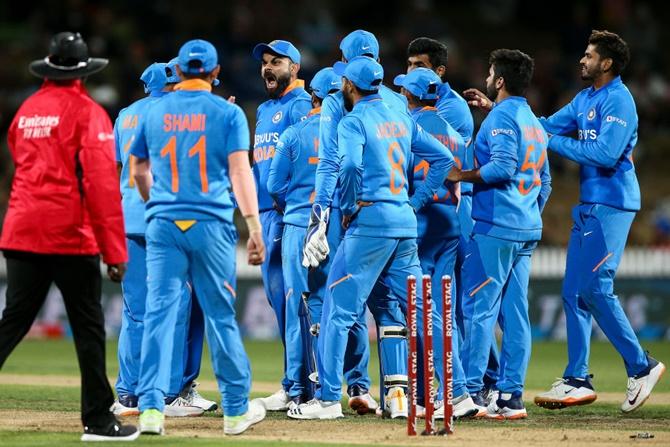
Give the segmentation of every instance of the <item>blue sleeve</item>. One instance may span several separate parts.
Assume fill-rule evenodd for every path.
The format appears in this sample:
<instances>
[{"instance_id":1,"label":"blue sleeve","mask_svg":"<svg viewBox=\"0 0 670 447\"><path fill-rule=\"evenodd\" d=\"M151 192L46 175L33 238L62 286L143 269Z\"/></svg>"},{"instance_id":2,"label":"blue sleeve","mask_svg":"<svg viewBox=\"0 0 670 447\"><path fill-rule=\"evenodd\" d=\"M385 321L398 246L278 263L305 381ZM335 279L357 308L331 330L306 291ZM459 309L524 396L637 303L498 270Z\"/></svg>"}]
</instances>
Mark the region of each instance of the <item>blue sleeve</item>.
<instances>
[{"instance_id":1,"label":"blue sleeve","mask_svg":"<svg viewBox=\"0 0 670 447\"><path fill-rule=\"evenodd\" d=\"M604 102L599 112L601 120L599 131L596 140L579 140L563 136L553 135L549 140L549 148L555 152L579 164L603 168L613 168L619 160L630 141L630 137L635 128L635 123L637 119L635 110L626 99L609 96Z\"/></svg>"},{"instance_id":2,"label":"blue sleeve","mask_svg":"<svg viewBox=\"0 0 670 447\"><path fill-rule=\"evenodd\" d=\"M276 201L281 196L285 194L287 189L291 166L295 159L298 140L295 128L291 126L284 131L276 145L275 154L271 163L268 176L267 187L269 193Z\"/></svg>"},{"instance_id":3,"label":"blue sleeve","mask_svg":"<svg viewBox=\"0 0 670 447\"><path fill-rule=\"evenodd\" d=\"M518 135L512 118L506 114L497 114L489 117L492 121L485 131L485 137L489 147L490 153L490 157L488 162L480 167L480 174L483 181L488 184L501 182L508 180L515 174L518 164Z\"/></svg>"},{"instance_id":4,"label":"blue sleeve","mask_svg":"<svg viewBox=\"0 0 670 447\"><path fill-rule=\"evenodd\" d=\"M550 195L552 190L551 183L551 178L549 165L549 161L546 156L540 172L541 186L539 194L537 200L540 213L542 213Z\"/></svg>"},{"instance_id":5,"label":"blue sleeve","mask_svg":"<svg viewBox=\"0 0 670 447\"><path fill-rule=\"evenodd\" d=\"M419 125L412 121L412 136L411 151L418 156L429 163L430 168L424 182L418 186L410 199L411 206L417 211L430 201L432 197L444 183L448 173L454 165L454 159L452 154L446 147L430 134L422 129Z\"/></svg>"},{"instance_id":6,"label":"blue sleeve","mask_svg":"<svg viewBox=\"0 0 670 447\"><path fill-rule=\"evenodd\" d=\"M233 105L231 116L229 123L229 131L227 134L227 139L225 149L228 154L238 151L248 151L250 147L249 131L247 119L242 110L239 106Z\"/></svg>"},{"instance_id":7,"label":"blue sleeve","mask_svg":"<svg viewBox=\"0 0 670 447\"><path fill-rule=\"evenodd\" d=\"M341 191L340 207L343 215L351 215L356 211L357 207L356 201L360 187L360 181L362 174L362 163L363 147L365 143L365 134L362 125L358 119L345 117L339 124L337 130L339 157L341 160L341 171L340 175Z\"/></svg>"},{"instance_id":8,"label":"blue sleeve","mask_svg":"<svg viewBox=\"0 0 670 447\"><path fill-rule=\"evenodd\" d=\"M561 135L572 132L578 128L574 106L574 99L572 101L548 118L542 117L539 120L545 131L551 134Z\"/></svg>"},{"instance_id":9,"label":"blue sleeve","mask_svg":"<svg viewBox=\"0 0 670 447\"><path fill-rule=\"evenodd\" d=\"M290 108L290 122L292 125L297 123L303 120L304 118L310 111L312 109L310 100L302 99L294 101Z\"/></svg>"},{"instance_id":10,"label":"blue sleeve","mask_svg":"<svg viewBox=\"0 0 670 447\"><path fill-rule=\"evenodd\" d=\"M315 189L315 204L319 204L323 208L329 207L333 198L337 184L340 169L338 151L338 131L337 124L343 116L341 108L337 100L331 96L327 96L322 103L319 131L319 161L316 172Z\"/></svg>"},{"instance_id":11,"label":"blue sleeve","mask_svg":"<svg viewBox=\"0 0 670 447\"><path fill-rule=\"evenodd\" d=\"M142 120L138 126L137 131L136 138L132 142L129 150L132 155L140 159L149 159L149 154L146 142L145 131L145 124L146 120Z\"/></svg>"},{"instance_id":12,"label":"blue sleeve","mask_svg":"<svg viewBox=\"0 0 670 447\"><path fill-rule=\"evenodd\" d=\"M119 119L118 116L115 122L113 130L115 146L115 158L117 163L122 163L121 153L119 132L118 131Z\"/></svg>"}]
</instances>

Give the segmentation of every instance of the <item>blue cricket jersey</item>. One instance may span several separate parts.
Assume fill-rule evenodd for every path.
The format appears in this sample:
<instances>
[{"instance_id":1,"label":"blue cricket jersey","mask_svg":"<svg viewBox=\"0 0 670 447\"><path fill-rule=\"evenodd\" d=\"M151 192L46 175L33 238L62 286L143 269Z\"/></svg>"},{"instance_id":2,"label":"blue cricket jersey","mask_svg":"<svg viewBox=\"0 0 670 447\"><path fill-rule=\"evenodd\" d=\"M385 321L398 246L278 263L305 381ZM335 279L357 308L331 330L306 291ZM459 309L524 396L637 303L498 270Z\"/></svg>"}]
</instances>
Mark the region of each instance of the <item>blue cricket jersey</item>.
<instances>
[{"instance_id":1,"label":"blue cricket jersey","mask_svg":"<svg viewBox=\"0 0 670 447\"><path fill-rule=\"evenodd\" d=\"M453 157L446 147L416 124L408 114L389 107L378 93L361 99L338 124L338 146L342 169L340 174L341 190L341 207L343 215L357 214L346 234L375 237L417 237L417 222L413 209L418 210L431 200L442 184L454 163ZM424 182L416 188L410 200L408 189L407 174L412 152L427 161L431 167ZM358 201L372 202L372 205L359 208Z\"/></svg>"},{"instance_id":2,"label":"blue cricket jersey","mask_svg":"<svg viewBox=\"0 0 670 447\"><path fill-rule=\"evenodd\" d=\"M511 96L497 104L482 123L475 142L475 164L480 167L480 173L484 183L474 183L472 217L475 222L473 232L513 241L535 241L541 239L542 225L541 212L547 199L550 189L549 167L546 155L547 135L523 97Z\"/></svg>"},{"instance_id":3,"label":"blue cricket jersey","mask_svg":"<svg viewBox=\"0 0 670 447\"><path fill-rule=\"evenodd\" d=\"M311 111L311 96L304 90L304 81L299 79L290 84L279 99L271 99L264 102L258 107L256 115L256 125L254 139L253 157L254 161L253 170L258 191L259 208L261 212L273 209L273 200L267 189L268 175L279 138L286 128L299 122ZM278 197L280 203L283 203L283 197Z\"/></svg>"},{"instance_id":4,"label":"blue cricket jersey","mask_svg":"<svg viewBox=\"0 0 670 447\"><path fill-rule=\"evenodd\" d=\"M326 97L322 103L321 122L319 133L319 162L316 175L316 190L315 203L319 204L324 208L331 206L338 207L339 196L335 194L340 170L338 151L338 141L337 130L339 122L347 113L344 103L343 95L341 91ZM405 97L382 85L379 90L379 94L385 103L392 109L403 112L407 112L407 101Z\"/></svg>"},{"instance_id":5,"label":"blue cricket jersey","mask_svg":"<svg viewBox=\"0 0 670 447\"><path fill-rule=\"evenodd\" d=\"M443 184L432 198L430 202L417 213L418 237L443 238L453 238L460 236L460 226L457 211L458 199L454 194L454 184L449 188ZM435 107L419 107L411 111L412 118L425 132L429 133L451 151L455 161L462 158L465 151L465 144L462 138L447 121L440 117ZM410 194L424 182L430 167L429 163L414 155L411 167L413 178L410 189Z\"/></svg>"},{"instance_id":6,"label":"blue cricket jersey","mask_svg":"<svg viewBox=\"0 0 670 447\"><path fill-rule=\"evenodd\" d=\"M570 103L548 118L541 118L540 121L545 130L553 135L549 141L549 149L580 164L580 199L582 203L604 204L621 210L638 211L641 205L640 190L635 171L632 153L637 141L638 120L635 103L631 94L619 76L598 90L592 87L582 90ZM577 131L577 139L561 135Z\"/></svg>"},{"instance_id":7,"label":"blue cricket jersey","mask_svg":"<svg viewBox=\"0 0 670 447\"><path fill-rule=\"evenodd\" d=\"M318 161L318 152L320 117L320 108L316 108L309 113L306 119L286 129L282 134L277 144L275 156L272 161L269 171L267 189L272 197L285 196L286 205L284 211L283 222L302 227L307 227L315 193L314 191L316 168Z\"/></svg>"},{"instance_id":8,"label":"blue cricket jersey","mask_svg":"<svg viewBox=\"0 0 670 447\"><path fill-rule=\"evenodd\" d=\"M138 158L150 160L154 182L146 208L146 218L147 222L155 216L173 220L186 219L219 219L232 224L234 210L230 195L231 186L228 173L228 156L235 151L249 151L249 132L246 117L239 106L229 103L224 99L211 93L211 85L199 79L191 79L177 84L174 92L149 105L135 141L131 146L130 152Z\"/></svg>"},{"instance_id":9,"label":"blue cricket jersey","mask_svg":"<svg viewBox=\"0 0 670 447\"><path fill-rule=\"evenodd\" d=\"M120 186L122 197L122 206L124 217L125 230L127 235L144 235L146 230L145 213L145 205L135 185L129 162L130 148L137 136L138 130L147 106L166 94L166 92L154 91L148 96L137 101L120 111L115 123L114 128L116 159L122 166L120 177Z\"/></svg>"},{"instance_id":10,"label":"blue cricket jersey","mask_svg":"<svg viewBox=\"0 0 670 447\"><path fill-rule=\"evenodd\" d=\"M452 90L448 82L444 82L438 89L438 100L436 104L438 115L449 123L454 130L459 133L464 141L466 147L462 154L455 157L457 165L462 169L474 169L474 152L472 144L472 139L474 131L474 121L467 102L456 91ZM471 195L473 187L471 183L463 182L461 185L461 194L467 195Z\"/></svg>"}]
</instances>

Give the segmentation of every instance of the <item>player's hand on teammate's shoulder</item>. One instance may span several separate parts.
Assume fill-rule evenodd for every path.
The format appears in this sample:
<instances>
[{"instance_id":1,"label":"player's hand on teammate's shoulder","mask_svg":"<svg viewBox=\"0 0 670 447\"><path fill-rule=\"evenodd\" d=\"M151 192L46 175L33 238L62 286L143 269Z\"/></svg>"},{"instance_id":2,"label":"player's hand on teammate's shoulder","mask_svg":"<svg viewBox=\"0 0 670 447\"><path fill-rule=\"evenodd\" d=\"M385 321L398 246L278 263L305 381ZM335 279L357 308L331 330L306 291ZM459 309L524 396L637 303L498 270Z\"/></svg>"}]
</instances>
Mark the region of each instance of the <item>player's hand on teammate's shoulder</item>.
<instances>
[{"instance_id":1,"label":"player's hand on teammate's shoulder","mask_svg":"<svg viewBox=\"0 0 670 447\"><path fill-rule=\"evenodd\" d=\"M117 282L121 282L124 276L127 269L126 263L119 263L115 264L107 264L107 274L110 280Z\"/></svg>"},{"instance_id":2,"label":"player's hand on teammate's shoulder","mask_svg":"<svg viewBox=\"0 0 670 447\"><path fill-rule=\"evenodd\" d=\"M236 97L235 96L231 96L227 98L227 102L232 103L230 104L235 104L236 100Z\"/></svg>"},{"instance_id":3,"label":"player's hand on teammate's shoulder","mask_svg":"<svg viewBox=\"0 0 670 447\"><path fill-rule=\"evenodd\" d=\"M486 111L490 111L493 107L493 101L488 98L484 93L477 89L474 88L470 88L463 91L463 95L467 102L470 106L479 108Z\"/></svg>"},{"instance_id":4,"label":"player's hand on teammate's shoulder","mask_svg":"<svg viewBox=\"0 0 670 447\"><path fill-rule=\"evenodd\" d=\"M262 232L260 230L249 232L249 237L247 242L248 262L251 265L259 265L263 263L265 259L265 247L262 236Z\"/></svg>"}]
</instances>

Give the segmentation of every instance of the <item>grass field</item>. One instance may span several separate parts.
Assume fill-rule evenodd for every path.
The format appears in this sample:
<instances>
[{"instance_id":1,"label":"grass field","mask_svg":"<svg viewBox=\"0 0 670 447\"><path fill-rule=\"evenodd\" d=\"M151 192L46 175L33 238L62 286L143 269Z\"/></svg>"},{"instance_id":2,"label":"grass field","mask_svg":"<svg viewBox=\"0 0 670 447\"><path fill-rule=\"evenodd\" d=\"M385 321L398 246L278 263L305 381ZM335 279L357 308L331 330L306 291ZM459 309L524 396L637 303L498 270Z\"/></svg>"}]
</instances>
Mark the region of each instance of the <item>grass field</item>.
<instances>
[{"instance_id":1,"label":"grass field","mask_svg":"<svg viewBox=\"0 0 670 447\"><path fill-rule=\"evenodd\" d=\"M457 424L455 435L448 440L450 445L479 445L494 439L495 445L618 445L636 443L647 445L670 445L670 377L664 377L645 406L634 414L624 415L618 410L625 393L626 379L622 361L608 343L594 343L592 349L592 371L599 398L594 405L557 412L541 409L532 404L533 394L546 388L562 371L566 359L565 346L561 343L535 343L529 369L525 395L529 416L528 420L499 422L483 421L463 421ZM8 360L0 374L0 446L80 445L79 398L79 377L73 345L68 341L24 341ZM222 437L222 422L219 413L199 418L167 419L166 428L169 436L158 438L141 438L138 443L155 445L188 445L205 446L226 444L231 446L270 445L312 445L443 445L445 439L420 437L412 439L405 436L405 421L382 420L371 416L359 417L349 412L343 421L288 421L283 413L273 413L263 422L240 437L232 439ZM276 343L249 341L246 345L251 360L253 375L253 397L267 395L277 389L281 373L281 347ZM201 394L217 401L216 386L210 364L206 356L201 373ZM644 346L659 360L670 365L670 343L649 343ZM114 343L109 343L107 352L109 377L114 378L117 372ZM377 377L376 353L372 352L370 375L376 383ZM629 436L649 431L655 438L631 440Z\"/></svg>"}]
</instances>

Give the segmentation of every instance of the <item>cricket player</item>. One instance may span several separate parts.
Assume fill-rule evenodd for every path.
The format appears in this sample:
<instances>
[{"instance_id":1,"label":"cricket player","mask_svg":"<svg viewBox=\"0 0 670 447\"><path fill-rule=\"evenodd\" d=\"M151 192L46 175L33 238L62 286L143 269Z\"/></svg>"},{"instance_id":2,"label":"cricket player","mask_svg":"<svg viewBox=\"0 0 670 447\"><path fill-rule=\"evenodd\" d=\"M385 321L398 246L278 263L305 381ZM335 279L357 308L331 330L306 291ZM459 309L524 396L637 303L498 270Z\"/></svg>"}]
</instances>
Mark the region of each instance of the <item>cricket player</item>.
<instances>
[{"instance_id":1,"label":"cricket player","mask_svg":"<svg viewBox=\"0 0 670 447\"><path fill-rule=\"evenodd\" d=\"M549 391L535 397L536 405L552 409L588 404L597 399L589 371L589 349L593 317L623 359L628 377L627 393L620 409L629 413L642 405L665 370L664 364L647 355L641 346L614 292L614 280L636 212L640 209L640 192L633 161L633 152L637 139L638 119L634 100L619 76L630 60L629 46L615 33L594 30L589 37L588 44L580 63L582 79L592 85L579 93L570 103L548 118L541 119L542 126L550 134L549 149L580 165L580 203L572 209L573 226L570 238L562 293L568 336L568 363L561 379L555 382ZM575 132L577 139L567 135Z\"/></svg>"},{"instance_id":2,"label":"cricket player","mask_svg":"<svg viewBox=\"0 0 670 447\"><path fill-rule=\"evenodd\" d=\"M532 77L534 64L532 58L518 50L499 49L492 52L489 59L489 75L486 81L487 95L496 101L496 105L481 125L475 143L475 169L455 172L448 179L474 183L472 216L475 222L463 265L464 299L473 301L473 313L469 326L465 332L464 350L468 351L465 368L467 387L480 411L479 416L495 419L518 419L527 417L522 395L531 349L531 339L527 297L531 254L541 237L542 227L541 212L550 192L550 180L548 163L546 159L547 136L526 102L525 94ZM483 381L494 336L494 327L499 315L502 332L501 369L496 387L497 395L486 408L486 392Z\"/></svg>"},{"instance_id":3,"label":"cricket player","mask_svg":"<svg viewBox=\"0 0 670 447\"><path fill-rule=\"evenodd\" d=\"M177 72L182 82L176 85L173 92L148 106L131 149L134 178L141 196L146 200L147 278L148 290L144 324L139 385L140 431L147 434L163 434L164 400L168 386L176 320L186 282L190 281L205 316L206 330L214 371L221 392L225 434L239 434L265 417L265 409L259 400L248 401L251 377L249 364L235 319L234 301L235 253L237 234L232 220L233 206L229 192L231 187L249 229L248 251L250 264L262 264L265 254L252 176L248 161L248 128L245 116L240 108L211 93L211 85L220 72L216 49L208 41L192 40L185 43L179 51Z\"/></svg>"},{"instance_id":4,"label":"cricket player","mask_svg":"<svg viewBox=\"0 0 670 447\"><path fill-rule=\"evenodd\" d=\"M389 287L393 297L406 297L406 280L408 275L420 276L421 272L417 254L415 210L419 210L436 193L453 164L453 157L445 147L415 124L406 112L393 110L383 101L379 91L383 76L383 67L371 57L359 56L345 62L337 62L334 67L336 73L344 77L342 89L346 107L352 110L338 124L338 147L341 164L341 206L346 234L336 252L328 279L328 292L331 296L329 314L322 319L323 350L319 369L320 388L315 399L288 411L289 417L300 419L329 419L342 417L340 400L344 351L348 334L378 279L382 279ZM428 161L432 166L424 184L409 199L407 173L411 151Z\"/></svg>"},{"instance_id":5,"label":"cricket player","mask_svg":"<svg viewBox=\"0 0 670 447\"><path fill-rule=\"evenodd\" d=\"M319 136L319 163L317 167L315 195L304 250L303 265L315 268L326 258L331 250L335 251L336 247L330 247L326 235L330 228L328 224L330 209L339 209L338 175L339 169L337 127L341 119L351 109L346 107L342 91L323 100ZM380 388L380 396L383 407L390 417L407 417L407 403L404 390L407 386L406 358L407 354L405 327L405 319L396 299L388 299L389 289L380 281L373 289L367 304L376 321L378 337L378 349L380 357L380 381L385 385ZM367 372L369 353L368 336L365 312L362 311L350 332L345 359L345 376L348 384L349 406L361 414L376 409L382 411L369 393L370 381ZM367 56L379 60L379 45L375 36L366 30L354 30L340 41L341 59L345 62L359 56ZM385 103L396 110L405 113L407 109L406 98L381 84L378 91ZM328 315L329 300L325 299L323 315ZM322 336L319 340L320 353L322 348ZM387 399L391 405L386 405Z\"/></svg>"},{"instance_id":6,"label":"cricket player","mask_svg":"<svg viewBox=\"0 0 670 447\"><path fill-rule=\"evenodd\" d=\"M422 273L432 276L433 292L433 334L434 362L439 385L438 390L437 401L443 401L445 378L442 366L443 342L442 332L443 328L442 313L443 302L441 280L444 275L454 276L457 249L461 233L457 211L460 197L459 192L460 184L449 184L441 187L437 194L417 214L418 252ZM412 119L427 132L437 139L452 152L454 160L463 158L466 147L463 139L450 124L438 115L438 110L435 106L438 99L438 92L442 82L439 76L429 68L417 68L404 75L398 75L393 83L400 87L407 100ZM459 353L459 336L453 338L452 350L453 374L453 401L455 418L471 416L478 412L466 388L465 377ZM412 157L410 172L412 177L410 195L424 182L430 169L428 162L417 157ZM423 352L419 352L418 361L418 384L423 382ZM452 320L456 335L459 330L455 310L456 306L452 306ZM444 404L436 409L435 419L444 419ZM423 388L419 387L419 402L423 397Z\"/></svg>"},{"instance_id":7,"label":"cricket player","mask_svg":"<svg viewBox=\"0 0 670 447\"><path fill-rule=\"evenodd\" d=\"M275 40L267 44L263 43L256 45L252 53L253 57L261 63L261 73L269 99L257 108L253 152L253 170L256 181L264 241L267 251L267 255L261 269L266 295L276 316L282 342L286 348L285 337L286 325L285 321L286 297L287 290L284 284L282 269L282 237L284 225L281 213L284 207L284 197L281 193L274 202L267 189L268 175L280 136L288 127L301 121L311 110L310 95L304 90L304 81L298 78L301 58L300 53L292 43L282 40ZM273 394L262 399L267 410L278 411L288 410L290 382L286 376L286 352L285 355L282 388Z\"/></svg>"},{"instance_id":8,"label":"cricket player","mask_svg":"<svg viewBox=\"0 0 670 447\"><path fill-rule=\"evenodd\" d=\"M462 169L474 169L474 151L472 143L474 128L473 119L465 99L452 89L446 79L448 58L448 49L442 42L426 37L419 37L410 42L407 49L407 73L417 68L427 68L435 72L442 81L437 91L438 99L436 105L438 115L449 123L451 127L459 133L465 142L466 148L464 152L454 155L457 166ZM468 241L474 224L471 216L472 206L472 193L473 187L471 183L463 182L460 186L460 200L457 209L461 232L460 240L457 249L454 281L456 318L458 325L460 341L462 342L465 328L469 323L472 312L472 301L463 299L462 280L462 266ZM497 344L493 343L484 382L491 396L498 377L498 370L499 366ZM462 361L466 361L468 353L462 352Z\"/></svg>"},{"instance_id":9,"label":"cricket player","mask_svg":"<svg viewBox=\"0 0 670 447\"><path fill-rule=\"evenodd\" d=\"M292 405L303 403L313 398L313 386L308 379L310 374L316 373L316 344L312 341L318 333L329 262L308 271L301 263L302 244L304 240L312 202L314 198L314 180L318 158L318 140L321 106L323 99L340 88L342 79L334 73L332 68L324 68L315 75L310 84L312 109L304 120L286 129L279 139L269 172L267 189L276 202L284 198L285 206L283 220L284 225L282 251L284 282L287 290L286 309L286 375L290 383L289 396ZM332 224L329 229L329 243L337 246L341 237L341 227ZM339 214L339 209L332 208L333 215Z\"/></svg>"},{"instance_id":10,"label":"cricket player","mask_svg":"<svg viewBox=\"0 0 670 447\"><path fill-rule=\"evenodd\" d=\"M174 68L176 59L169 64L155 63L146 68L140 78L148 96L137 101L121 111L115 123L114 130L117 163L120 169L120 181L126 233L126 240L129 252L129 268L122 282L124 303L118 349L119 373L116 385L117 398L111 410L118 416L139 415L136 391L138 379L146 295L146 241L145 236L146 224L144 220L145 205L137 190L130 171L129 150L147 106L168 93L179 80ZM187 296L177 319L176 338L170 385L166 400L165 415L170 416L199 416L206 410L216 410L216 403L202 398L199 393L195 399L187 392L198 393L192 386L198 374L201 360L204 325L202 314L196 300L191 300L191 290L188 286L184 291ZM184 394L180 393L184 388L188 388Z\"/></svg>"}]
</instances>

